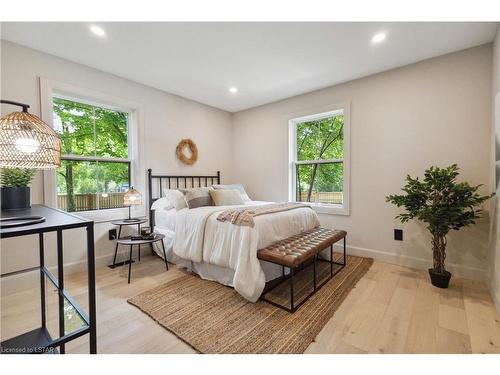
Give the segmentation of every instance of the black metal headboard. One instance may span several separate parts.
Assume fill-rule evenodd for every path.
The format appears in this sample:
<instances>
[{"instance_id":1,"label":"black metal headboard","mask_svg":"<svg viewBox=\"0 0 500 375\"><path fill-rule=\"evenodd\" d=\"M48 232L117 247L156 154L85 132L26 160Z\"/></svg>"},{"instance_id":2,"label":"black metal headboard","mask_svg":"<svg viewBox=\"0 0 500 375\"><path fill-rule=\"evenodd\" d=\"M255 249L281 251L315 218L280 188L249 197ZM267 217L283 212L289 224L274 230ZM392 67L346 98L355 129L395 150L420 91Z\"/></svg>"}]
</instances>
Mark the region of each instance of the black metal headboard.
<instances>
[{"instance_id":1,"label":"black metal headboard","mask_svg":"<svg viewBox=\"0 0 500 375\"><path fill-rule=\"evenodd\" d=\"M150 225L153 230L154 226L154 213L151 209L152 203L163 196L163 188L174 189L181 188L185 188L208 187L212 185L221 183L220 171L217 171L217 175L213 176L197 175L190 176L168 175L153 175L152 169L148 169L148 205Z\"/></svg>"}]
</instances>

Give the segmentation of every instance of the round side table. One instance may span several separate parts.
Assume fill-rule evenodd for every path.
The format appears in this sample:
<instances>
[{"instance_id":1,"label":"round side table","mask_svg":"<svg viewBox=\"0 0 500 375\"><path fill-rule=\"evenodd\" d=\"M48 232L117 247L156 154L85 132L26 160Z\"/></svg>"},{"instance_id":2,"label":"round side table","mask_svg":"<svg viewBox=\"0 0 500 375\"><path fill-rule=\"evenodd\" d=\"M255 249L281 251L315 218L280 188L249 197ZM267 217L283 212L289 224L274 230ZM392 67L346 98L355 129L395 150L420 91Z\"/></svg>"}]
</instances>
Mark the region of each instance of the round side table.
<instances>
[{"instance_id":1,"label":"round side table","mask_svg":"<svg viewBox=\"0 0 500 375\"><path fill-rule=\"evenodd\" d=\"M113 262L111 266L108 267L113 268L127 264L127 261L121 262L118 264L116 264L116 260L119 243L117 240L129 238L127 237L121 238L122 227L125 226L137 225L137 235L140 235L140 228L141 224L147 223L147 219L140 219L135 221L119 220L112 221L111 223L119 227L118 234L116 241L115 250L113 260ZM138 258L140 262L140 246L139 244L138 254L139 252L139 256Z\"/></svg>"},{"instance_id":2,"label":"round side table","mask_svg":"<svg viewBox=\"0 0 500 375\"><path fill-rule=\"evenodd\" d=\"M153 245L153 243L158 241L161 242L164 257L165 265L168 272L168 264L164 245L163 241L164 235L156 233L153 239L139 239L137 240L129 238L117 239L117 243L122 245L126 245L130 247L129 254L129 259L128 264L129 268L128 275L128 283L130 283L131 272L132 258L132 249L134 245L149 244Z\"/></svg>"}]
</instances>

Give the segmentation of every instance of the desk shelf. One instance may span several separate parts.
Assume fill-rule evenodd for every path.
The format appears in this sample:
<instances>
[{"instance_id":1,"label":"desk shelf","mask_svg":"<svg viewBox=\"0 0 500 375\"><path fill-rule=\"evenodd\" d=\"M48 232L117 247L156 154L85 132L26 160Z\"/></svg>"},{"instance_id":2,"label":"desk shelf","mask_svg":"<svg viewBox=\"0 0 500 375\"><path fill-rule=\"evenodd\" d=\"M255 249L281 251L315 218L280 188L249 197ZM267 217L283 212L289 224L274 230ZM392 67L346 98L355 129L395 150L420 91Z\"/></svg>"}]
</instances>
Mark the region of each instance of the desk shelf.
<instances>
[{"instance_id":1,"label":"desk shelf","mask_svg":"<svg viewBox=\"0 0 500 375\"><path fill-rule=\"evenodd\" d=\"M39 234L39 250L40 262L39 266L16 271L1 275L1 277L7 277L26 272L38 271L40 275L40 299L41 303L40 322L40 327L12 338L0 342L0 354L58 353L65 354L65 343L89 333L89 352L94 355L97 351L96 326L95 278L94 233L94 222L60 210L38 205L34 205L29 209L2 211L1 218L21 216L42 216L46 218L44 222L30 225L0 229L0 238L9 238L35 234ZM87 233L88 292L88 312L87 314L64 288L63 233L64 229L85 228ZM51 273L45 266L45 256L44 233L57 232L57 276ZM49 305L57 308L57 318L53 319L47 316L47 312ZM51 323L56 323L57 327L50 327Z\"/></svg>"}]
</instances>

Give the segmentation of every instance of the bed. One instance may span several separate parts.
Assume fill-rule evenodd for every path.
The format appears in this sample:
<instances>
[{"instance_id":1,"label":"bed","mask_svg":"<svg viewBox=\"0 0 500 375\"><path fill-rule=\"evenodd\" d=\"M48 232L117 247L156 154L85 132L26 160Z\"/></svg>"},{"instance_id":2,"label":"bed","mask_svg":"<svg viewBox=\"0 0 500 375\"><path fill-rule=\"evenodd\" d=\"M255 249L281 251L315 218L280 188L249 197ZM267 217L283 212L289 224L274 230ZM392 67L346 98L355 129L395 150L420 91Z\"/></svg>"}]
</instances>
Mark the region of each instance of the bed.
<instances>
[{"instance_id":1,"label":"bed","mask_svg":"<svg viewBox=\"0 0 500 375\"><path fill-rule=\"evenodd\" d=\"M257 260L257 249L265 247L276 241L281 240L309 229L319 226L319 220L315 212L308 207L301 207L296 209L255 217L255 227L241 226L217 220L218 215L229 208L254 207L271 203L251 200L240 206L209 206L190 209L150 209L149 219L154 232L165 235L164 243L168 261L196 273L203 279L212 280L231 287L248 300L254 302L260 297L266 283L281 276L281 267L270 263ZM163 197L163 188L171 189L208 187L221 182L220 174L204 176L189 176L155 175L150 168L148 172L149 208L153 207L154 202ZM163 257L162 252L155 248L157 255Z\"/></svg>"}]
</instances>

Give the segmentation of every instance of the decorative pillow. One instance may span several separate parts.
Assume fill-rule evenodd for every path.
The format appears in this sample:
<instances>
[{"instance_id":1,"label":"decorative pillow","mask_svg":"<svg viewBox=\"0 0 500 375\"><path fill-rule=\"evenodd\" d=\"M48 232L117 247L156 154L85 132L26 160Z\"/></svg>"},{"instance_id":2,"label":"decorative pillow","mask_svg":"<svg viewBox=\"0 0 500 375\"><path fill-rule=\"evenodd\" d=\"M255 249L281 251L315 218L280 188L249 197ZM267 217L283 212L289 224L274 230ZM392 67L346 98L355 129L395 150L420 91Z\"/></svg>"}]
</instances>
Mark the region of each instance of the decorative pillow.
<instances>
[{"instance_id":1,"label":"decorative pillow","mask_svg":"<svg viewBox=\"0 0 500 375\"><path fill-rule=\"evenodd\" d=\"M163 192L165 196L165 197L169 202L171 206L172 206L178 211L182 209L188 207L184 198L184 194L179 190L175 189L164 189Z\"/></svg>"},{"instance_id":2,"label":"decorative pillow","mask_svg":"<svg viewBox=\"0 0 500 375\"><path fill-rule=\"evenodd\" d=\"M221 189L217 190L211 190L209 193L216 206L237 205L243 205L244 203L242 196L239 190L235 189Z\"/></svg>"},{"instance_id":3,"label":"decorative pillow","mask_svg":"<svg viewBox=\"0 0 500 375\"><path fill-rule=\"evenodd\" d=\"M242 184L230 184L226 185L213 185L212 187L217 190L226 190L230 189L233 190L237 190L239 191L244 202L246 202L251 201L250 197L249 197L244 188Z\"/></svg>"},{"instance_id":4,"label":"decorative pillow","mask_svg":"<svg viewBox=\"0 0 500 375\"><path fill-rule=\"evenodd\" d=\"M158 210L162 209L167 210L174 208L174 207L166 197L162 197L154 201L151 207L151 210Z\"/></svg>"},{"instance_id":5,"label":"decorative pillow","mask_svg":"<svg viewBox=\"0 0 500 375\"><path fill-rule=\"evenodd\" d=\"M205 187L197 188L188 189L184 195L185 201L189 209L206 206L213 206L214 204L212 199L209 193L212 189Z\"/></svg>"}]
</instances>

